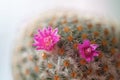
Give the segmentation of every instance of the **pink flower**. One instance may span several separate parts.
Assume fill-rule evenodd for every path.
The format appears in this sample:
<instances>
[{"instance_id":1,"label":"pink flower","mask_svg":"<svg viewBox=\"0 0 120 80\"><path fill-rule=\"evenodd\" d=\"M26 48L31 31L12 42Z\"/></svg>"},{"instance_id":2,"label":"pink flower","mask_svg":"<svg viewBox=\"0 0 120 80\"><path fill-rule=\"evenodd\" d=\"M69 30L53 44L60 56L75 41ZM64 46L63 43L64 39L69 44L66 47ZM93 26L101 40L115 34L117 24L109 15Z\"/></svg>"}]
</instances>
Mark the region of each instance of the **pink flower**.
<instances>
[{"instance_id":1,"label":"pink flower","mask_svg":"<svg viewBox=\"0 0 120 80\"><path fill-rule=\"evenodd\" d=\"M78 46L79 52L80 57L83 58L88 62L89 62L93 61L95 56L98 56L99 52L100 51L95 50L98 48L98 44L91 44L89 40L85 40L84 39L83 44L79 44Z\"/></svg>"},{"instance_id":2,"label":"pink flower","mask_svg":"<svg viewBox=\"0 0 120 80\"><path fill-rule=\"evenodd\" d=\"M35 34L34 36L34 40L35 44L34 42L33 46L36 46L36 50L42 50L51 51L54 47L56 43L60 40L60 36L58 34L58 29L57 28L55 29L51 29L53 28L49 26L48 28L44 28L43 30L38 30L38 34Z\"/></svg>"}]
</instances>

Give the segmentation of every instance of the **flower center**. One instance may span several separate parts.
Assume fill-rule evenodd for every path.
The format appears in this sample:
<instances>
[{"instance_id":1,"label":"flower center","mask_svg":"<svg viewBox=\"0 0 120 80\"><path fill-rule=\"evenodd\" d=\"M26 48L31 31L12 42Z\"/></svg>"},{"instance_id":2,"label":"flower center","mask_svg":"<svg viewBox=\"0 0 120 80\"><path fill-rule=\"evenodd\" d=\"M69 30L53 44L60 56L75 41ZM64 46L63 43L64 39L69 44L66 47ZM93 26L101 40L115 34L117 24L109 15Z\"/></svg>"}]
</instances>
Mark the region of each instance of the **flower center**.
<instances>
[{"instance_id":1,"label":"flower center","mask_svg":"<svg viewBox=\"0 0 120 80\"><path fill-rule=\"evenodd\" d=\"M86 56L90 56L92 52L92 49L89 47L85 49L85 54Z\"/></svg>"},{"instance_id":2,"label":"flower center","mask_svg":"<svg viewBox=\"0 0 120 80\"><path fill-rule=\"evenodd\" d=\"M48 46L52 43L52 39L51 36L47 36L49 37L44 38L44 42L46 46Z\"/></svg>"}]
</instances>

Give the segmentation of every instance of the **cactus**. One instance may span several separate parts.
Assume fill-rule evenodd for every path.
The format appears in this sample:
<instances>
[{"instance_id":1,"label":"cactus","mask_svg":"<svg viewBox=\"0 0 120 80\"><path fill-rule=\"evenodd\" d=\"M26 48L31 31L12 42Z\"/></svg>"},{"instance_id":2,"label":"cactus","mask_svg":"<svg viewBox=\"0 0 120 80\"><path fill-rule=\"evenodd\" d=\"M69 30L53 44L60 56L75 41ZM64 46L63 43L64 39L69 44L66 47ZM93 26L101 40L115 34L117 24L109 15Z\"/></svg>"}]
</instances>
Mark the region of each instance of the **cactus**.
<instances>
[{"instance_id":1,"label":"cactus","mask_svg":"<svg viewBox=\"0 0 120 80\"><path fill-rule=\"evenodd\" d=\"M19 80L119 80L120 78L120 41L119 36L114 26L108 23L104 23L101 21L98 22L92 19L85 19L78 16L69 16L65 15L64 17L63 15L59 17L57 15L55 18L55 16L48 18L41 22L39 21L36 23L34 23L38 25L33 25L33 27L28 27L32 29L27 29L21 39L17 45L15 49L14 55L16 59L13 60L13 67L14 79ZM38 44L34 44L38 40L39 36L40 35L38 30L44 30L44 28L49 29L50 25L53 32L56 29L58 29L56 33L58 40L52 45L52 49L48 48L50 43L51 39L53 43L53 38L48 39L47 47L45 48L38 48L41 46ZM34 36L37 34L37 37ZM92 49L94 49L94 53L93 51ZM86 50L84 49L89 48Z\"/></svg>"}]
</instances>

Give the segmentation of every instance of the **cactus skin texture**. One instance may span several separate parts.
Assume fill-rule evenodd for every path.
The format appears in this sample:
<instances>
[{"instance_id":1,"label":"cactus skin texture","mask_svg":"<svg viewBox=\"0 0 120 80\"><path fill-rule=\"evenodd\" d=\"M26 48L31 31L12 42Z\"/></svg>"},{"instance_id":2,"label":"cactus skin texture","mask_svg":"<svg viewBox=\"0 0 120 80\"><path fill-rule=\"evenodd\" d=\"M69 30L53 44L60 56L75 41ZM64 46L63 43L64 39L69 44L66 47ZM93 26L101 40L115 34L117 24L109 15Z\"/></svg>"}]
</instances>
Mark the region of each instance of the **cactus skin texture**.
<instances>
[{"instance_id":1,"label":"cactus skin texture","mask_svg":"<svg viewBox=\"0 0 120 80\"><path fill-rule=\"evenodd\" d=\"M60 16L62 17L57 17L49 18L43 21L41 25L34 26L34 28L30 30L25 32L20 44L16 46L15 53L14 57L15 56L17 57L16 61L17 62L13 64L13 68L14 78L16 80L119 80L120 78L120 40L118 34L116 34L115 27L114 27L108 23L97 22L97 21L90 19L85 19L74 16L69 17L67 16ZM36 34L38 29L42 27L39 26L52 26L53 29L58 28L58 33L61 37L60 41L55 45L54 50L50 51L40 50L39 51L35 49L35 47L31 45L34 43L33 39L33 35ZM78 43L82 43L86 39L90 40L91 44L97 44L100 46L96 49L100 51L100 52L98 56L94 57L94 60L88 63L86 60L80 57L78 49Z\"/></svg>"}]
</instances>

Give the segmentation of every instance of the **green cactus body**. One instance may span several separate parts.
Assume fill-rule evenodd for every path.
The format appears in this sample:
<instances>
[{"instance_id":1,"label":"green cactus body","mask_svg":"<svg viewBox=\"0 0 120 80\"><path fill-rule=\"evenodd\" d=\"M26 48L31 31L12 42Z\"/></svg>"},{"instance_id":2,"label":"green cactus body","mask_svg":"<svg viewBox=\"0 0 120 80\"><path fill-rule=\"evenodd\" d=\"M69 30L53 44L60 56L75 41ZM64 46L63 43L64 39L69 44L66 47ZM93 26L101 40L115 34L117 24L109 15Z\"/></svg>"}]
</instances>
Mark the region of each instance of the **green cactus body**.
<instances>
[{"instance_id":1,"label":"green cactus body","mask_svg":"<svg viewBox=\"0 0 120 80\"><path fill-rule=\"evenodd\" d=\"M32 29L27 29L17 45L16 45L14 57L17 58L13 60L13 67L14 79L19 80L119 80L120 78L120 39L113 26L107 23L98 22L92 19L87 19L81 18L77 16L70 16L70 17L66 15L67 16L62 16L58 17L53 16L53 18L48 18L41 22L38 21L36 24L31 27L27 27ZM42 28L39 26L51 26L55 29L57 27L59 31L58 33L61 37L60 41L55 45L54 50L50 52L42 50L38 51L34 49L36 48L32 46L33 42L33 34L35 34L37 30L37 29ZM99 48L98 49L100 52L99 56L95 57L94 61L93 61L89 63L87 62L79 56L78 51L78 43L82 43L84 39L89 39L93 45L95 43L99 44Z\"/></svg>"}]
</instances>

